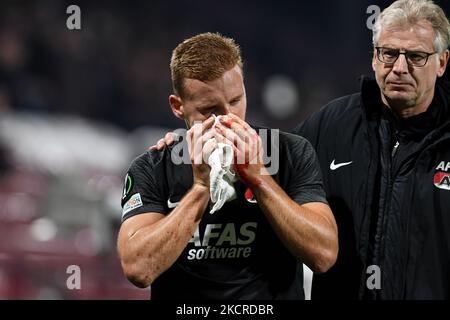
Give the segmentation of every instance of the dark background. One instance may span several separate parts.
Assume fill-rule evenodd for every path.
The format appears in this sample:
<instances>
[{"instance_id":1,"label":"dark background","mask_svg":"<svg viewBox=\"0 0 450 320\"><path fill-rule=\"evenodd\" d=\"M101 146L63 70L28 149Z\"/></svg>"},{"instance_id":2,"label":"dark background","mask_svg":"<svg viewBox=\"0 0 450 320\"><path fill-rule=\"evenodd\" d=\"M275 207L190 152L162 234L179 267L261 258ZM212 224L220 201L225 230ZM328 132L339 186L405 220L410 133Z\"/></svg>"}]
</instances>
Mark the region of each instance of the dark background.
<instances>
[{"instance_id":1,"label":"dark background","mask_svg":"<svg viewBox=\"0 0 450 320\"><path fill-rule=\"evenodd\" d=\"M73 114L115 124L129 131L146 124L174 128L184 125L173 117L168 106L167 97L171 90L169 63L172 49L185 38L206 31L219 32L235 39L241 46L245 64L246 82L249 99L249 121L257 122L286 130L290 129L306 116L333 98L356 91L358 87L357 79L362 74L370 74L371 32L365 25L370 15L366 11L369 5L375 4L383 8L392 1L319 0L313 1L94 1L8 1L2 0L0 12L0 90L3 107L46 114ZM287 117L278 119L268 113L262 100L264 85L273 75L281 75L292 80L298 92L298 103L294 112ZM66 9L69 4L77 4L81 9L81 30L67 30L66 25ZM437 1L447 7L448 1Z\"/></svg>"}]
</instances>

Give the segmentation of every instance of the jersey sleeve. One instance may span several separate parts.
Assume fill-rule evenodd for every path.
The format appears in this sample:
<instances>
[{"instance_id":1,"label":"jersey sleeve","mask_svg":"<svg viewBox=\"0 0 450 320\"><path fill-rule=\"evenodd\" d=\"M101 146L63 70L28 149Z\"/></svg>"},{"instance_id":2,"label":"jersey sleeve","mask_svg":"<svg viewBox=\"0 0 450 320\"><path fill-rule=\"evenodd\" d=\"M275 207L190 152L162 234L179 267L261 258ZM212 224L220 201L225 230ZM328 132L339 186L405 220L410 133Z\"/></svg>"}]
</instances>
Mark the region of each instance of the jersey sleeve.
<instances>
[{"instance_id":1,"label":"jersey sleeve","mask_svg":"<svg viewBox=\"0 0 450 320\"><path fill-rule=\"evenodd\" d=\"M155 164L151 157L151 153L145 153L134 160L130 166L125 177L121 203L122 209L122 222L128 218L135 215L150 212L156 212L165 214L167 210L165 206L162 188L162 179L158 179L158 176L161 172L161 168L159 168L158 163Z\"/></svg>"},{"instance_id":2,"label":"jersey sleeve","mask_svg":"<svg viewBox=\"0 0 450 320\"><path fill-rule=\"evenodd\" d=\"M300 204L304 204L310 202L320 202L328 204L323 186L322 176L319 163L314 149L309 141L301 137L298 137L289 149L290 165L291 171L289 177L290 177L286 192L293 200Z\"/></svg>"}]
</instances>

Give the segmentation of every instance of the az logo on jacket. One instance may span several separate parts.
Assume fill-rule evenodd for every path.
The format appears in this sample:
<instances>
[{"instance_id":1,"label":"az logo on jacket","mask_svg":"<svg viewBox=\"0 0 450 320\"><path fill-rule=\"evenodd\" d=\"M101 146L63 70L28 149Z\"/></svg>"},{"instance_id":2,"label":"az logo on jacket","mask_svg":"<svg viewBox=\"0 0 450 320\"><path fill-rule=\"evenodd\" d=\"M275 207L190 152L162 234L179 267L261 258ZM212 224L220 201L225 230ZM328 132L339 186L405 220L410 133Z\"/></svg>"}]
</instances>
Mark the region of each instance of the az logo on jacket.
<instances>
[{"instance_id":1,"label":"az logo on jacket","mask_svg":"<svg viewBox=\"0 0 450 320\"><path fill-rule=\"evenodd\" d=\"M450 173L442 172L437 172L434 176L434 185L438 188L446 190L450 190Z\"/></svg>"},{"instance_id":2,"label":"az logo on jacket","mask_svg":"<svg viewBox=\"0 0 450 320\"><path fill-rule=\"evenodd\" d=\"M442 170L435 173L434 178L434 185L438 188L446 190L450 190L450 162L441 161L436 168L436 170Z\"/></svg>"}]
</instances>

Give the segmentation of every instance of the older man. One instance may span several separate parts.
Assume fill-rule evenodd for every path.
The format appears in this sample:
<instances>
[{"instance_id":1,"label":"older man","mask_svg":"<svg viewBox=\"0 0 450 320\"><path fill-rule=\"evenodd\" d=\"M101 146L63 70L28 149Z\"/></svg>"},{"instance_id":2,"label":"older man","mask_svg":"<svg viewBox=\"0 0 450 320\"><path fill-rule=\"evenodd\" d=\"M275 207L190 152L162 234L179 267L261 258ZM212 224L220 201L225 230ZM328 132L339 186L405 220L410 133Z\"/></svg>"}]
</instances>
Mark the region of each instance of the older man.
<instances>
[{"instance_id":1,"label":"older man","mask_svg":"<svg viewBox=\"0 0 450 320\"><path fill-rule=\"evenodd\" d=\"M315 146L322 169L327 197L338 224L340 251L337 263L326 275L315 276L311 298L427 299L450 299L450 98L448 86L439 79L444 73L449 56L450 25L442 9L429 0L398 0L380 14L373 30L374 51L371 64L377 81L366 79L362 81L361 92L334 100L297 128L296 133L305 137Z\"/></svg>"}]
</instances>

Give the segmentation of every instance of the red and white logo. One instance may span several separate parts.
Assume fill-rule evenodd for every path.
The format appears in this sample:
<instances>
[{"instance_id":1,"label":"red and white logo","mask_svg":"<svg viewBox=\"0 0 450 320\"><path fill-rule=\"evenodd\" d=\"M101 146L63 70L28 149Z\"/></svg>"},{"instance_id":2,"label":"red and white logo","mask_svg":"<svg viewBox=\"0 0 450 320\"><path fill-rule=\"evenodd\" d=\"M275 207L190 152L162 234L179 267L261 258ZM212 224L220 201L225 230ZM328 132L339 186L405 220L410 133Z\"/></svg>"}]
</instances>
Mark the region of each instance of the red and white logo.
<instances>
[{"instance_id":1,"label":"red and white logo","mask_svg":"<svg viewBox=\"0 0 450 320\"><path fill-rule=\"evenodd\" d=\"M257 203L257 201L252 192L251 189L248 188L245 193L245 197L248 202L251 203Z\"/></svg>"},{"instance_id":2,"label":"red and white logo","mask_svg":"<svg viewBox=\"0 0 450 320\"><path fill-rule=\"evenodd\" d=\"M434 178L434 185L438 188L446 190L450 190L450 162L441 161L438 165L437 164L436 170L440 170L435 173Z\"/></svg>"},{"instance_id":3,"label":"red and white logo","mask_svg":"<svg viewBox=\"0 0 450 320\"><path fill-rule=\"evenodd\" d=\"M450 190L450 173L444 172L437 172L434 176L434 185L438 188L446 190Z\"/></svg>"}]
</instances>

